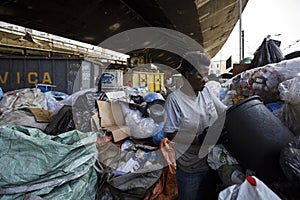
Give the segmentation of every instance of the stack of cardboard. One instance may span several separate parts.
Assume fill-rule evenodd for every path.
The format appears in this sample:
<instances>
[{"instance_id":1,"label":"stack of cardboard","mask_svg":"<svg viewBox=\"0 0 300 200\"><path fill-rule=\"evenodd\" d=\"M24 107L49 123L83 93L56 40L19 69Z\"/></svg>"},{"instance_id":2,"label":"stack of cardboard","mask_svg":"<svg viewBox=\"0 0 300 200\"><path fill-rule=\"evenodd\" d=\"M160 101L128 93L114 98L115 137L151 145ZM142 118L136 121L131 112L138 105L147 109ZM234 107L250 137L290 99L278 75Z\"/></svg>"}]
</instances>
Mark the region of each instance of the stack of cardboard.
<instances>
[{"instance_id":1,"label":"stack of cardboard","mask_svg":"<svg viewBox=\"0 0 300 200\"><path fill-rule=\"evenodd\" d=\"M93 129L99 129L99 125L103 130L106 130L112 133L113 138L114 142L118 142L130 136L130 129L127 125L126 127L124 117L123 115L120 104L118 101L109 102L101 101L97 101L98 109L98 113L95 114L92 118L92 124L94 124Z\"/></svg>"}]
</instances>

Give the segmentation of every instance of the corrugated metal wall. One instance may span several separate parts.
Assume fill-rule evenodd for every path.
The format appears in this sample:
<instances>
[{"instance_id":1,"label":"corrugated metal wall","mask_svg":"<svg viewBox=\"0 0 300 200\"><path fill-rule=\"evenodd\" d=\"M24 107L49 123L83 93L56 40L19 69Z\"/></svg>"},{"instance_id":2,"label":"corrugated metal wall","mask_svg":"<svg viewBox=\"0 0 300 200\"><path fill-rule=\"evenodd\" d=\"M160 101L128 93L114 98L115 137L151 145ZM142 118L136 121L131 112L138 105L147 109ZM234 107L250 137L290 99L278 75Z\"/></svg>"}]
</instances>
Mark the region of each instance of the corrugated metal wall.
<instances>
[{"instance_id":1,"label":"corrugated metal wall","mask_svg":"<svg viewBox=\"0 0 300 200\"><path fill-rule=\"evenodd\" d=\"M91 88L95 87L95 80L97 76L101 73L101 69L99 65L87 60L79 59L73 59L51 58L48 59L44 58L21 58L8 57L4 58L0 58L0 86L3 90L5 92L22 88L30 88L35 87L35 84L48 84L57 86L54 90L63 92L70 94L81 89Z\"/></svg>"}]
</instances>

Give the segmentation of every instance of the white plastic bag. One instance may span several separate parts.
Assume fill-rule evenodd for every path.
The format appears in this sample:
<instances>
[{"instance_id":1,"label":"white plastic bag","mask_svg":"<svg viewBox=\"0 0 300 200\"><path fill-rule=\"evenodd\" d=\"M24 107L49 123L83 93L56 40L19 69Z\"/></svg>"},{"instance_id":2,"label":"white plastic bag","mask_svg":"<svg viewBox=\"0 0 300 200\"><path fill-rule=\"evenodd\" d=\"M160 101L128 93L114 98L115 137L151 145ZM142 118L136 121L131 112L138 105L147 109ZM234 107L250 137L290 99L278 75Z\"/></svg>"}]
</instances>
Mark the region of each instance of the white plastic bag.
<instances>
[{"instance_id":1,"label":"white plastic bag","mask_svg":"<svg viewBox=\"0 0 300 200\"><path fill-rule=\"evenodd\" d=\"M287 80L294 78L300 71L300 58L295 58L290 60L285 60L278 63L268 64L264 66L248 70L241 73L232 78L232 83L230 86L232 90L236 90L237 95L241 95L245 97L256 95L260 96L264 101L266 103L278 101L280 97L278 89L279 84Z\"/></svg>"},{"instance_id":2,"label":"white plastic bag","mask_svg":"<svg viewBox=\"0 0 300 200\"><path fill-rule=\"evenodd\" d=\"M208 155L207 161L209 166L213 169L215 170L219 168L224 165L238 165L238 161L233 157L230 154L222 144L217 144L219 145L215 145Z\"/></svg>"},{"instance_id":3,"label":"white plastic bag","mask_svg":"<svg viewBox=\"0 0 300 200\"><path fill-rule=\"evenodd\" d=\"M280 92L280 98L285 102L281 109L281 119L286 126L296 135L300 135L300 126L299 122L300 116L300 76L298 76L294 78L283 82L279 85L278 89Z\"/></svg>"},{"instance_id":4,"label":"white plastic bag","mask_svg":"<svg viewBox=\"0 0 300 200\"><path fill-rule=\"evenodd\" d=\"M147 118L143 118L141 112L137 110L130 110L126 113L125 117L125 121L126 125L130 127L130 136L136 139L143 139L147 138L152 137L154 128L156 127L156 124L153 119L149 117Z\"/></svg>"},{"instance_id":5,"label":"white plastic bag","mask_svg":"<svg viewBox=\"0 0 300 200\"><path fill-rule=\"evenodd\" d=\"M280 200L280 198L270 189L261 181L256 177L254 176L248 176L244 182L240 185L236 184L229 187L225 189L219 193L218 200Z\"/></svg>"}]
</instances>

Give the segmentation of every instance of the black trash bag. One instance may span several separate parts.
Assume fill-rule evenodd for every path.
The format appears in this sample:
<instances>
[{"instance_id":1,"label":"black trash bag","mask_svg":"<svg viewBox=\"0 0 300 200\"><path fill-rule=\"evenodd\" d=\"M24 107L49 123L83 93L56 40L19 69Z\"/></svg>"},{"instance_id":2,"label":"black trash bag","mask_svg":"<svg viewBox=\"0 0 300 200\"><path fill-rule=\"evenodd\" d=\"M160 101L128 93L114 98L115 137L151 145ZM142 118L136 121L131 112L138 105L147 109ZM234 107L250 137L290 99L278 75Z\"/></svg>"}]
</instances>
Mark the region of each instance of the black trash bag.
<instances>
[{"instance_id":1,"label":"black trash bag","mask_svg":"<svg viewBox=\"0 0 300 200\"><path fill-rule=\"evenodd\" d=\"M102 200L101 196L105 195L107 197L112 198L118 200L132 200L130 199L140 200L144 199L147 194L153 189L156 183L159 179L162 173L163 165L164 161L163 157L161 153L157 151L156 152L157 148L146 145L136 144L132 146L121 152L121 154L115 157L113 161L108 166L104 167L105 165L99 160L95 163L95 167L99 178L98 187L97 198ZM137 169L132 172L126 173L119 173L116 166L125 161L126 159L126 162L132 158L138 150L142 150L149 153L151 152L155 152L156 158L154 162L146 167L141 166ZM149 156L146 160L152 159Z\"/></svg>"},{"instance_id":2,"label":"black trash bag","mask_svg":"<svg viewBox=\"0 0 300 200\"><path fill-rule=\"evenodd\" d=\"M153 187L151 187L144 192L142 188L140 190L141 194L135 189L137 188L133 188L132 191L128 191L124 192L119 189L114 187L108 183L106 182L100 182L106 178L99 176L98 180L100 180L99 184L98 185L98 190L96 196L96 200L141 200L145 199L145 196L151 191L155 185L153 185ZM142 178L144 178L146 180L147 180L147 174L145 174L146 176ZM132 181L130 180L130 182L134 182ZM147 185L144 186L147 187Z\"/></svg>"},{"instance_id":3,"label":"black trash bag","mask_svg":"<svg viewBox=\"0 0 300 200\"><path fill-rule=\"evenodd\" d=\"M75 129L75 124L73 119L72 108L71 106L64 105L59 111L58 113L53 116L51 122L49 123L44 131L46 134L53 135L57 135L61 133L67 132Z\"/></svg>"},{"instance_id":4,"label":"black trash bag","mask_svg":"<svg viewBox=\"0 0 300 200\"><path fill-rule=\"evenodd\" d=\"M74 103L73 108L79 110L93 111L96 107L97 105L96 100L99 100L109 102L109 100L105 92L100 92L88 91L83 94L79 96L78 96Z\"/></svg>"},{"instance_id":5,"label":"black trash bag","mask_svg":"<svg viewBox=\"0 0 300 200\"><path fill-rule=\"evenodd\" d=\"M280 49L280 41L274 40L267 38L265 38L260 46L257 50L254 55L254 57L250 64L250 69L251 69L263 66L267 64L276 63L280 62L280 61L284 60L284 56L281 50Z\"/></svg>"},{"instance_id":6,"label":"black trash bag","mask_svg":"<svg viewBox=\"0 0 300 200\"><path fill-rule=\"evenodd\" d=\"M134 103L139 104L140 104L144 102L144 98L140 95L130 95L130 101L131 99Z\"/></svg>"},{"instance_id":7,"label":"black trash bag","mask_svg":"<svg viewBox=\"0 0 300 200\"><path fill-rule=\"evenodd\" d=\"M282 149L280 155L280 164L287 179L293 183L296 187L300 187L300 136L296 136L292 141L287 144L287 146Z\"/></svg>"},{"instance_id":8,"label":"black trash bag","mask_svg":"<svg viewBox=\"0 0 300 200\"><path fill-rule=\"evenodd\" d=\"M132 110L137 111L137 110L143 114L146 113L147 105L147 103L145 102L140 103L142 104L131 103L125 102L121 102L121 105L125 107L123 108L126 108ZM125 115L127 113L125 109L124 112ZM142 116L145 117L149 117L147 116Z\"/></svg>"},{"instance_id":9,"label":"black trash bag","mask_svg":"<svg viewBox=\"0 0 300 200\"><path fill-rule=\"evenodd\" d=\"M77 130L84 132L88 132L92 130L90 120L94 112L97 108L97 104L96 101L99 100L109 102L109 100L106 94L107 93L101 92L88 91L83 94L79 96L78 96L73 105L73 114L75 125Z\"/></svg>"},{"instance_id":10,"label":"black trash bag","mask_svg":"<svg viewBox=\"0 0 300 200\"><path fill-rule=\"evenodd\" d=\"M285 55L285 59L288 60L293 59L299 57L300 57L300 51L296 51L292 52L288 54Z\"/></svg>"}]
</instances>

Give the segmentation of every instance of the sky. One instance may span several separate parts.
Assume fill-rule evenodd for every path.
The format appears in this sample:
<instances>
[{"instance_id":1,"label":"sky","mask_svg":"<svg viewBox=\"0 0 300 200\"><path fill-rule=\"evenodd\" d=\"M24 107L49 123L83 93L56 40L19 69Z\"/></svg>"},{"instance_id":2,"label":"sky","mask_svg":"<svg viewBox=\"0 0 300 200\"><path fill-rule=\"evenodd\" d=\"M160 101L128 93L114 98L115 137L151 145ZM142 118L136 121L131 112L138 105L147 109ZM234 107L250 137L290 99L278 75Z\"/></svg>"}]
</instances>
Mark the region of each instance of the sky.
<instances>
[{"instance_id":1,"label":"sky","mask_svg":"<svg viewBox=\"0 0 300 200\"><path fill-rule=\"evenodd\" d=\"M300 0L249 0L242 14L242 30L244 30L244 57L253 57L253 53L261 44L264 38L270 35L272 40L273 39L281 41L280 48L284 55L296 51L300 50ZM232 56L233 62L235 63L239 62L239 21L238 21L227 41L221 50L212 60L214 61L225 60Z\"/></svg>"}]
</instances>

